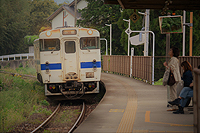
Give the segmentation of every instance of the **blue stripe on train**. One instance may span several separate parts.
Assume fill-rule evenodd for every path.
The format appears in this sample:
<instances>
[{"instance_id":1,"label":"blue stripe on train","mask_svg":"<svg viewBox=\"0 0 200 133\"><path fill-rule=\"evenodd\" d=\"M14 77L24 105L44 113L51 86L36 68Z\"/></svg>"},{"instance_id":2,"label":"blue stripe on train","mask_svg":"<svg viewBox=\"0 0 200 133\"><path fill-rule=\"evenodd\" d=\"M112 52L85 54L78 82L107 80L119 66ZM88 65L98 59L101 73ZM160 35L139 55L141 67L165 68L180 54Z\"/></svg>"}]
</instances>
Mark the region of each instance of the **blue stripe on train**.
<instances>
[{"instance_id":1,"label":"blue stripe on train","mask_svg":"<svg viewBox=\"0 0 200 133\"><path fill-rule=\"evenodd\" d=\"M97 68L101 68L101 62L99 61L95 63L91 62L81 62L81 68L92 68L96 67Z\"/></svg>"},{"instance_id":2,"label":"blue stripe on train","mask_svg":"<svg viewBox=\"0 0 200 133\"><path fill-rule=\"evenodd\" d=\"M41 70L61 70L62 68L61 63L53 63L52 64L48 64L48 65L45 64L41 64Z\"/></svg>"}]
</instances>

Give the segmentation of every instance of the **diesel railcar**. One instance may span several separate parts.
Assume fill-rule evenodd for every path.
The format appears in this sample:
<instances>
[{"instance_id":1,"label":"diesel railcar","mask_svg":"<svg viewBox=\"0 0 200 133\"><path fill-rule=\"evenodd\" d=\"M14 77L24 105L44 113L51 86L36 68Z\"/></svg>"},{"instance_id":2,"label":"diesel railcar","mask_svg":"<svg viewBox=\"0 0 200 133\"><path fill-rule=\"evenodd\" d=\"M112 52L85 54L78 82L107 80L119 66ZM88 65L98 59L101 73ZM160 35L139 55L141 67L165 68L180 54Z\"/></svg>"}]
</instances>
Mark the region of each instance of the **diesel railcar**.
<instances>
[{"instance_id":1,"label":"diesel railcar","mask_svg":"<svg viewBox=\"0 0 200 133\"><path fill-rule=\"evenodd\" d=\"M82 97L85 95L99 93L99 85L101 73L101 65L100 42L100 34L97 30L89 28L67 27L61 27L63 28L54 29L46 31L41 32L38 39L34 41L34 46L35 66L37 74L37 79L45 85L45 96L63 96L68 99L77 99Z\"/></svg>"}]
</instances>

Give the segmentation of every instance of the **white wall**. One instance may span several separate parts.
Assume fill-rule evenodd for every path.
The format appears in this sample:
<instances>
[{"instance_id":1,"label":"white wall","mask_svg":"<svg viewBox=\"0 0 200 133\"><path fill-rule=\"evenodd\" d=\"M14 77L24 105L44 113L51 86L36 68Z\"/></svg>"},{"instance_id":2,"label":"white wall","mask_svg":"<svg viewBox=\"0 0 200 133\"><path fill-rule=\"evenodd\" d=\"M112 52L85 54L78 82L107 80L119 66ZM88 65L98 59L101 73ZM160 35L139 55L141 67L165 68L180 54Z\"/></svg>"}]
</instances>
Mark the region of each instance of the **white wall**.
<instances>
[{"instance_id":1,"label":"white wall","mask_svg":"<svg viewBox=\"0 0 200 133\"><path fill-rule=\"evenodd\" d=\"M68 12L65 13L69 15L63 20L67 21L67 25L70 26L74 27L74 24L75 20L74 16L73 16Z\"/></svg>"},{"instance_id":2,"label":"white wall","mask_svg":"<svg viewBox=\"0 0 200 133\"><path fill-rule=\"evenodd\" d=\"M58 27L62 27L63 25L63 12L59 12L61 13L57 15L52 21L52 29L54 29Z\"/></svg>"},{"instance_id":3,"label":"white wall","mask_svg":"<svg viewBox=\"0 0 200 133\"><path fill-rule=\"evenodd\" d=\"M54 29L58 27L62 27L63 25L63 11L59 13L52 21L52 29ZM67 10L66 12L66 16L68 17L64 18L64 21L67 21L67 25L70 26L74 26L74 18Z\"/></svg>"}]
</instances>

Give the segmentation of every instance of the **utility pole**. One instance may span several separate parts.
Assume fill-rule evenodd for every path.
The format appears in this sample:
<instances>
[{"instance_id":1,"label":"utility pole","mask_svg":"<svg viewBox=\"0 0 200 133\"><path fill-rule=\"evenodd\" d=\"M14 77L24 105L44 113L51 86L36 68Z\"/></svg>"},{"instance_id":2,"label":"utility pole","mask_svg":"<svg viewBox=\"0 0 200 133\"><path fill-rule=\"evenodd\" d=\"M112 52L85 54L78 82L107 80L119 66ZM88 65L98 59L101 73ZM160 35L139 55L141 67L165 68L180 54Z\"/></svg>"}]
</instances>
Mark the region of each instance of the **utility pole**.
<instances>
[{"instance_id":1,"label":"utility pole","mask_svg":"<svg viewBox=\"0 0 200 133\"><path fill-rule=\"evenodd\" d=\"M146 32L145 32L145 36L144 51L144 56L148 56L148 52L149 40L149 31L148 33L149 29L149 24L150 22L149 17L150 13L150 9L146 9L146 12L145 13L139 12L138 13L145 16L145 31L148 31Z\"/></svg>"},{"instance_id":2,"label":"utility pole","mask_svg":"<svg viewBox=\"0 0 200 133\"><path fill-rule=\"evenodd\" d=\"M75 18L74 27L76 27L77 15L77 0L75 0L75 9L74 7L75 13Z\"/></svg>"}]
</instances>

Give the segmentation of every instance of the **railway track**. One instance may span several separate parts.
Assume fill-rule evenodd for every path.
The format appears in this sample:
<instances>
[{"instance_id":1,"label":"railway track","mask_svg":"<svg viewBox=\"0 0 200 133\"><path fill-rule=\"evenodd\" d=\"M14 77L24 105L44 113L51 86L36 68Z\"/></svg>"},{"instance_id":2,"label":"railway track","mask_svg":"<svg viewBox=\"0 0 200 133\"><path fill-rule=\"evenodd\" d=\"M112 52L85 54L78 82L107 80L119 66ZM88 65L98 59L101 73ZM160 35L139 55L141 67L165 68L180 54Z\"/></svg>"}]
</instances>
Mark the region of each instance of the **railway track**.
<instances>
[{"instance_id":1,"label":"railway track","mask_svg":"<svg viewBox=\"0 0 200 133\"><path fill-rule=\"evenodd\" d=\"M32 133L34 133L44 128L45 125L46 127L46 125L52 118L54 116L59 112L61 103L60 102L52 114L40 125L31 132ZM68 133L72 133L82 121L85 115L86 109L85 103L83 101L82 110L78 118L74 124L68 132Z\"/></svg>"}]
</instances>

